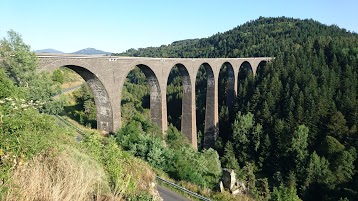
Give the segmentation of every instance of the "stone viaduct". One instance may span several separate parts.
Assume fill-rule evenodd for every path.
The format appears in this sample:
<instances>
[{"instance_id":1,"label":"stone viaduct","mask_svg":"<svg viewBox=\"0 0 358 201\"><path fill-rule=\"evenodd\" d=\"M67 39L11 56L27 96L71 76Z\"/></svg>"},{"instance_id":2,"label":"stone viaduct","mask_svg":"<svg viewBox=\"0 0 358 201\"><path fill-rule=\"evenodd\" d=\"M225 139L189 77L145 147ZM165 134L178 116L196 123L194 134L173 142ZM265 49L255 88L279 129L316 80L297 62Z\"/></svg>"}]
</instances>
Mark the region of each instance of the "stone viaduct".
<instances>
[{"instance_id":1,"label":"stone viaduct","mask_svg":"<svg viewBox=\"0 0 358 201\"><path fill-rule=\"evenodd\" d=\"M229 108L233 106L237 91L239 67L246 62L251 66L254 76L260 63L271 61L270 57L250 58L154 58L132 57L100 56L70 55L61 55L39 54L37 56L40 70L50 71L60 67L63 67L71 69L80 75L87 83L93 92L97 111L97 128L109 132L113 132L121 127L121 98L122 88L129 72L136 66L140 68L145 75L150 88L150 108L151 120L161 127L163 134L167 128L167 106L166 95L167 81L171 70L175 65L179 69L182 79L183 89L182 112L181 131L189 140L194 148L197 148L196 114L195 97L195 86L196 76L200 66L204 66L208 78L207 83L206 112L205 117L204 148L213 147L218 134L218 83L220 68L225 65L227 67L228 77L227 103Z\"/></svg>"}]
</instances>

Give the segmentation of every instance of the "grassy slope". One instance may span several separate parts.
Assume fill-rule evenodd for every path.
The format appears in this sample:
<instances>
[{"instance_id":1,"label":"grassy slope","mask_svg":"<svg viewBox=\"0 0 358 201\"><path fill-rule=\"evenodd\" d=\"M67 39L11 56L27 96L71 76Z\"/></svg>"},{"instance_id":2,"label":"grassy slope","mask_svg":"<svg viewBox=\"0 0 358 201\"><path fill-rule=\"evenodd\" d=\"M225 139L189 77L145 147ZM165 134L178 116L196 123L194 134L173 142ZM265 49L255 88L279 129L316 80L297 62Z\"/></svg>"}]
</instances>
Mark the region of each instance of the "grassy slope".
<instances>
[{"instance_id":1,"label":"grassy slope","mask_svg":"<svg viewBox=\"0 0 358 201\"><path fill-rule=\"evenodd\" d=\"M35 110L31 109L19 112L12 109L5 110L1 107L3 115L1 131L0 176L3 183L0 187L0 200L90 200L94 197L104 197L110 200L118 200L129 198L135 199L148 198L152 190L151 186L154 181L154 173L146 163L126 153L110 138L104 138L96 131L87 132L80 143L75 143L75 135L73 131L60 127L54 119L48 115L40 114ZM14 125L22 125L15 128Z\"/></svg>"}]
</instances>

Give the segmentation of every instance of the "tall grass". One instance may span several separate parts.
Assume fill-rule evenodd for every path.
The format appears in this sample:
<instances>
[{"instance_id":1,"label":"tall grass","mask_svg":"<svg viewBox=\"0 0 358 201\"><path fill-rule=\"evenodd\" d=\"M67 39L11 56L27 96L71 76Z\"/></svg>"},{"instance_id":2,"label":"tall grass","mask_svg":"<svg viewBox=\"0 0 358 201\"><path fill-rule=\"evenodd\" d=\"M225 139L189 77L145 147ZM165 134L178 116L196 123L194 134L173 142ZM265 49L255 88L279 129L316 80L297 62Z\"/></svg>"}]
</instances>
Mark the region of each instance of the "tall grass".
<instances>
[{"instance_id":1,"label":"tall grass","mask_svg":"<svg viewBox=\"0 0 358 201\"><path fill-rule=\"evenodd\" d=\"M23 166L18 168L14 173L12 177L12 181L9 185L9 190L5 196L5 200L21 200L25 201L36 200L69 201L75 200L79 201L86 200L94 200L94 198L101 199L107 194L106 198L112 198L109 200L121 200L121 195L113 196L108 193L110 192L106 175L104 169L95 160L73 148L66 148L56 156L51 156L50 152L41 154L33 158L30 162Z\"/></svg>"}]
</instances>

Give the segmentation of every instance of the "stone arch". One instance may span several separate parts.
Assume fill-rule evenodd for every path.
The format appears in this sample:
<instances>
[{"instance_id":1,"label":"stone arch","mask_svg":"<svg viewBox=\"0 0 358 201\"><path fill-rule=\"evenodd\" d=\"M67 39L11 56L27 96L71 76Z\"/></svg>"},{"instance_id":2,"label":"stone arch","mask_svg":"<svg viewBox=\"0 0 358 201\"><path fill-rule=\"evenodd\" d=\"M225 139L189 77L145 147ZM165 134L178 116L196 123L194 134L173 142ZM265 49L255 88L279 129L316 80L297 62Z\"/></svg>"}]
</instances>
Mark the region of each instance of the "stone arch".
<instances>
[{"instance_id":1,"label":"stone arch","mask_svg":"<svg viewBox=\"0 0 358 201\"><path fill-rule=\"evenodd\" d=\"M72 70L81 76L86 82L92 91L97 111L96 117L97 123L97 129L102 130L108 132L113 132L114 128L113 121L113 112L111 104L108 93L102 82L100 80L96 75L87 69L83 67L75 65L64 65L63 68L67 68Z\"/></svg>"},{"instance_id":2,"label":"stone arch","mask_svg":"<svg viewBox=\"0 0 358 201\"><path fill-rule=\"evenodd\" d=\"M204 63L200 66L203 66L206 72L207 78L206 104L205 115L204 137L203 142L203 148L207 148L214 147L217 138L218 132L218 117L217 110L218 112L217 98L217 94L216 92L217 88L215 80L214 72L211 66L207 63Z\"/></svg>"},{"instance_id":3,"label":"stone arch","mask_svg":"<svg viewBox=\"0 0 358 201\"><path fill-rule=\"evenodd\" d=\"M248 61L244 61L240 64L239 69L240 72L240 69L245 68L249 68L249 69L252 73L254 70L253 65Z\"/></svg>"},{"instance_id":4,"label":"stone arch","mask_svg":"<svg viewBox=\"0 0 358 201\"><path fill-rule=\"evenodd\" d=\"M263 60L259 62L256 68L256 72L255 75L257 75L261 76L264 71L264 67L267 65L268 61L267 60Z\"/></svg>"},{"instance_id":5,"label":"stone arch","mask_svg":"<svg viewBox=\"0 0 358 201\"><path fill-rule=\"evenodd\" d=\"M161 91L160 85L157 77L152 69L148 66L144 64L138 64L140 65L136 65L145 75L150 88L150 114L152 122L156 123L160 128L163 128L163 124L162 119L163 118L162 113L163 109Z\"/></svg>"},{"instance_id":6,"label":"stone arch","mask_svg":"<svg viewBox=\"0 0 358 201\"><path fill-rule=\"evenodd\" d=\"M182 80L183 91L182 102L182 106L181 127L181 133L183 133L189 140L195 149L197 146L197 141L195 119L195 102L194 104L195 99L193 97L195 93L194 93L190 75L187 68L183 64L179 63L177 63L171 68L177 67ZM168 77L167 82L168 84L169 78L169 74Z\"/></svg>"},{"instance_id":7,"label":"stone arch","mask_svg":"<svg viewBox=\"0 0 358 201\"><path fill-rule=\"evenodd\" d=\"M245 61L241 63L239 67L237 78L238 82L237 83L238 85L236 86L238 90L240 84L240 80L242 80L246 78L252 73L252 76L254 76L254 73L253 68L250 62L246 61Z\"/></svg>"}]
</instances>

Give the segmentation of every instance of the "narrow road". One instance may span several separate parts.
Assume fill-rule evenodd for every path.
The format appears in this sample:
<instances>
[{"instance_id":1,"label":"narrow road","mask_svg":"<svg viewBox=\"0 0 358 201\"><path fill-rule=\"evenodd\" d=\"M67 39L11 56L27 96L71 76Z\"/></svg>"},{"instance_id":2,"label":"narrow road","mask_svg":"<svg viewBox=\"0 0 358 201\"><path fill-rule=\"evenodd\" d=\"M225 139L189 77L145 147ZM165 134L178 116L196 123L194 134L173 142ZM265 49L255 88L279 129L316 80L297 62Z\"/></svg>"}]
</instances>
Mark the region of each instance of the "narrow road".
<instances>
[{"instance_id":1,"label":"narrow road","mask_svg":"<svg viewBox=\"0 0 358 201\"><path fill-rule=\"evenodd\" d=\"M73 91L80 88L81 86L82 85L77 85L79 86L76 86L68 88L62 90L60 94L54 95L53 98L57 98L62 94L68 92Z\"/></svg>"},{"instance_id":2,"label":"narrow road","mask_svg":"<svg viewBox=\"0 0 358 201\"><path fill-rule=\"evenodd\" d=\"M158 185L157 184L157 188L161 197L163 198L163 201L190 201L190 200L176 193L165 187Z\"/></svg>"},{"instance_id":3,"label":"narrow road","mask_svg":"<svg viewBox=\"0 0 358 201\"><path fill-rule=\"evenodd\" d=\"M81 86L82 85L77 85L79 86L76 86L68 88L62 90L62 94L63 93L75 90L80 88Z\"/></svg>"}]
</instances>

